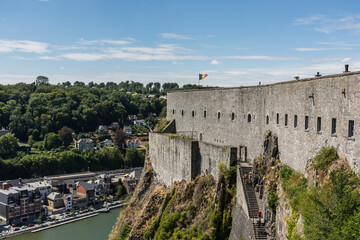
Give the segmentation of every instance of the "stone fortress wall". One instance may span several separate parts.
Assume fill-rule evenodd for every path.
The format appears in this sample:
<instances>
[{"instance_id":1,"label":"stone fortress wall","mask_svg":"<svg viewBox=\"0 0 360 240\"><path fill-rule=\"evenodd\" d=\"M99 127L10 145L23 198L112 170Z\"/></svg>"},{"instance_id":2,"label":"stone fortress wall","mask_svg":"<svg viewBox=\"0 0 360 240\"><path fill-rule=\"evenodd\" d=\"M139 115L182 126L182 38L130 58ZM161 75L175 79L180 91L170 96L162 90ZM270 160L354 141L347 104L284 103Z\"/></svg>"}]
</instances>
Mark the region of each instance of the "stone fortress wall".
<instances>
[{"instance_id":1,"label":"stone fortress wall","mask_svg":"<svg viewBox=\"0 0 360 240\"><path fill-rule=\"evenodd\" d=\"M345 156L350 164L357 172L360 168L360 125L360 72L345 72L341 74L325 76L293 81L249 87L207 89L169 92L167 96L167 118L171 120L175 119L177 133L191 133L200 143L205 142L220 145L247 146L247 160L251 162L256 157L262 154L262 146L265 131L270 130L278 136L281 161L299 171L304 173L307 161L315 155L322 147L329 145L337 147L339 154Z\"/></svg>"},{"instance_id":2,"label":"stone fortress wall","mask_svg":"<svg viewBox=\"0 0 360 240\"><path fill-rule=\"evenodd\" d=\"M237 149L234 147L208 143L195 140L184 139L181 137L167 134L157 133L150 133L149 138L149 154L153 168L157 175L157 177L167 185L171 185L173 182L182 180L189 181L193 180L196 176L208 173L212 175L216 179L218 175L218 163L223 162L228 168L231 163L235 163L237 156Z\"/></svg>"}]
</instances>

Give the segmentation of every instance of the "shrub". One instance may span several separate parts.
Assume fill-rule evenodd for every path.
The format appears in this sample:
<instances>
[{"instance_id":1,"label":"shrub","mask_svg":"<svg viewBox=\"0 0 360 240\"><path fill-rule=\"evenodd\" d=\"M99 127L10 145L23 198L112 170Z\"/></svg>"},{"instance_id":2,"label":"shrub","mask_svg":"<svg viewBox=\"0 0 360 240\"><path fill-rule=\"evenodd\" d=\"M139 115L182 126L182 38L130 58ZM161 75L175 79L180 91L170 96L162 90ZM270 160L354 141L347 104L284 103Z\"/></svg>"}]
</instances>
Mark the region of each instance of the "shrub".
<instances>
[{"instance_id":1,"label":"shrub","mask_svg":"<svg viewBox=\"0 0 360 240\"><path fill-rule=\"evenodd\" d=\"M276 213L276 209L278 201L278 197L276 192L274 190L270 190L268 202L268 206L269 206L273 213Z\"/></svg>"},{"instance_id":2,"label":"shrub","mask_svg":"<svg viewBox=\"0 0 360 240\"><path fill-rule=\"evenodd\" d=\"M129 234L131 230L131 227L129 225L125 224L124 225L120 227L119 232L119 233L116 240L125 240L127 239Z\"/></svg>"},{"instance_id":3,"label":"shrub","mask_svg":"<svg viewBox=\"0 0 360 240\"><path fill-rule=\"evenodd\" d=\"M333 147L323 147L320 152L315 156L313 164L316 169L325 170L331 165L333 161L334 161L339 158L338 157L336 149Z\"/></svg>"}]
</instances>

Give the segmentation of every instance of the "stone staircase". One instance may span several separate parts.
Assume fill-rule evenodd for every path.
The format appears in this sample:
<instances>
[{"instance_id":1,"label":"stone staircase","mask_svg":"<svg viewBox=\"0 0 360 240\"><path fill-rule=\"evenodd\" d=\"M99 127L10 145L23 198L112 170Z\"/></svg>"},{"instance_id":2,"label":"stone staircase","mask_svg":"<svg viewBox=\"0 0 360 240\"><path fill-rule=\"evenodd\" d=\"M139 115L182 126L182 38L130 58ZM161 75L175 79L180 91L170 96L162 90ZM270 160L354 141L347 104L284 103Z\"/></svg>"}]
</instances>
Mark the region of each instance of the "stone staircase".
<instances>
[{"instance_id":1,"label":"stone staircase","mask_svg":"<svg viewBox=\"0 0 360 240\"><path fill-rule=\"evenodd\" d=\"M267 239L267 235L265 227L263 224L260 224L260 227L257 227L257 216L259 209L257 198L255 193L255 189L252 187L252 183L248 182L246 185L243 177L246 172L247 176L252 171L252 167L245 167L241 166L240 169L241 177L245 195L246 200L249 214L249 217L252 221L255 235L255 239Z\"/></svg>"}]
</instances>

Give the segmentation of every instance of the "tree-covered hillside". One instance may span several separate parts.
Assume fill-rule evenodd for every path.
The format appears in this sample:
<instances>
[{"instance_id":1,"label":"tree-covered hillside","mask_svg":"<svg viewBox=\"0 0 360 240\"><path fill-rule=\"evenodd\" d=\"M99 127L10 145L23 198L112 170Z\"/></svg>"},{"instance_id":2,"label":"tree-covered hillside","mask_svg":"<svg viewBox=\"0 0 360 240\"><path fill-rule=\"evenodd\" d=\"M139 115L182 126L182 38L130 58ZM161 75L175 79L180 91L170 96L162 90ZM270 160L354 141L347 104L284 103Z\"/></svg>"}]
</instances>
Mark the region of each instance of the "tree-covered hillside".
<instances>
[{"instance_id":1,"label":"tree-covered hillside","mask_svg":"<svg viewBox=\"0 0 360 240\"><path fill-rule=\"evenodd\" d=\"M178 88L177 84L164 83L165 90L161 88L160 83L152 83L145 86L141 83L130 81L122 82L118 84L112 82L96 84L92 82L86 85L81 82L76 82L72 85L68 82L56 85L50 85L43 81L39 82L28 84L21 83L14 85L0 86L0 127L8 128L19 140L26 141L30 135L35 140L41 140L48 132L58 132L64 125L72 129L77 133L94 131L98 125L102 124L107 125L113 122L119 122L120 126L123 125L128 114L136 114L141 118L147 118L150 114L159 116L166 104L166 99L157 98L171 88ZM153 94L157 97L151 98L143 97L149 94Z\"/></svg>"}]
</instances>

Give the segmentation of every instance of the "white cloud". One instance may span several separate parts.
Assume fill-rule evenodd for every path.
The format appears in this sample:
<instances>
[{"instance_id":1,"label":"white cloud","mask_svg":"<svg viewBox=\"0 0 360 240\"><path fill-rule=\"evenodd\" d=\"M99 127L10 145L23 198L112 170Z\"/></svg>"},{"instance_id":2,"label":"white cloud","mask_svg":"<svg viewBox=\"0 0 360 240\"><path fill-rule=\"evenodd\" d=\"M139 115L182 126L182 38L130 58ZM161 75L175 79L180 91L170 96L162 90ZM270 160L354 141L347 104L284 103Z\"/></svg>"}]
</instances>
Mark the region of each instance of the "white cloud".
<instances>
[{"instance_id":1,"label":"white cloud","mask_svg":"<svg viewBox=\"0 0 360 240\"><path fill-rule=\"evenodd\" d=\"M189 36L183 35L172 33L164 33L160 34L160 36L166 39L171 39L184 40L188 40L193 39L193 38Z\"/></svg>"},{"instance_id":2,"label":"white cloud","mask_svg":"<svg viewBox=\"0 0 360 240\"><path fill-rule=\"evenodd\" d=\"M349 47L338 47L336 48L295 48L294 50L301 52L305 52L318 51L322 51L339 50L353 50L353 48Z\"/></svg>"},{"instance_id":3,"label":"white cloud","mask_svg":"<svg viewBox=\"0 0 360 240\"><path fill-rule=\"evenodd\" d=\"M294 24L297 25L312 25L315 31L326 33L328 34L336 31L343 30L348 30L354 32L360 32L360 16L349 16L341 18L337 18L331 17L324 15L314 15L316 16L312 16L305 18L300 18L295 20Z\"/></svg>"},{"instance_id":4,"label":"white cloud","mask_svg":"<svg viewBox=\"0 0 360 240\"><path fill-rule=\"evenodd\" d=\"M253 56L225 56L221 58L226 59L230 59L247 60L273 60L277 61L290 60L299 60L299 58L293 57L285 57L267 56L261 56L255 55Z\"/></svg>"},{"instance_id":5,"label":"white cloud","mask_svg":"<svg viewBox=\"0 0 360 240\"><path fill-rule=\"evenodd\" d=\"M160 44L156 47L148 47L138 46L134 47L128 46L114 47L106 48L102 48L100 52L84 53L79 52L77 53L70 53L64 54L59 57L73 60L80 61L93 61L111 59L120 59L130 61L143 61L158 60L165 61L188 60L207 60L209 57L198 55L189 55L191 50L184 48L178 46L174 44Z\"/></svg>"},{"instance_id":6,"label":"white cloud","mask_svg":"<svg viewBox=\"0 0 360 240\"><path fill-rule=\"evenodd\" d=\"M211 61L211 64L215 65L222 64L220 62L214 59L214 60Z\"/></svg>"},{"instance_id":7,"label":"white cloud","mask_svg":"<svg viewBox=\"0 0 360 240\"><path fill-rule=\"evenodd\" d=\"M40 54L49 52L48 47L49 44L41 42L30 41L26 40L0 40L0 53L3 52L18 52L35 53Z\"/></svg>"},{"instance_id":8,"label":"white cloud","mask_svg":"<svg viewBox=\"0 0 360 240\"><path fill-rule=\"evenodd\" d=\"M348 62L352 59L350 58L345 58L340 61L342 62Z\"/></svg>"}]
</instances>

